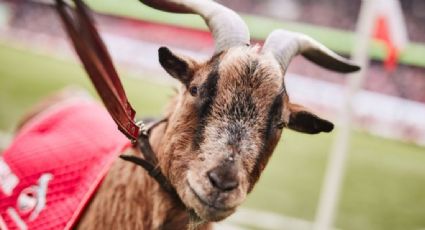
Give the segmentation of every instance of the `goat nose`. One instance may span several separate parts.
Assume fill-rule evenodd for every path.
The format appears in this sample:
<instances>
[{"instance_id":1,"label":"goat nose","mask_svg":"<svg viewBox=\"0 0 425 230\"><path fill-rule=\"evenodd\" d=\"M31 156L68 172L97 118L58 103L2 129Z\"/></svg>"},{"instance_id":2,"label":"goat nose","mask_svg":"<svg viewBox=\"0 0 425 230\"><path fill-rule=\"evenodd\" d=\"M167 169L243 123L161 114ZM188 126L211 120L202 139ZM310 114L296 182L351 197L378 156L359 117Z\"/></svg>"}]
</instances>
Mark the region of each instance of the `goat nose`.
<instances>
[{"instance_id":1,"label":"goat nose","mask_svg":"<svg viewBox=\"0 0 425 230\"><path fill-rule=\"evenodd\" d=\"M237 177L237 171L234 166L229 166L225 164L226 165L220 166L208 172L208 176L210 181L213 186L223 191L230 191L238 187L239 183Z\"/></svg>"}]
</instances>

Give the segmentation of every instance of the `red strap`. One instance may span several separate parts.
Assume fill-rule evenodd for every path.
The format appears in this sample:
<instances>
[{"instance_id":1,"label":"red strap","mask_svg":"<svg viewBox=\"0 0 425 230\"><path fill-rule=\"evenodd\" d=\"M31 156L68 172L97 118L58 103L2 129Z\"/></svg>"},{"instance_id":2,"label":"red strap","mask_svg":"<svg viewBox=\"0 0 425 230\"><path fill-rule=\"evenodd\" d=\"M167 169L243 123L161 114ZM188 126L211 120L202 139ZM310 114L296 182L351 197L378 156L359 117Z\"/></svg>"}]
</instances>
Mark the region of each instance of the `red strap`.
<instances>
[{"instance_id":1,"label":"red strap","mask_svg":"<svg viewBox=\"0 0 425 230\"><path fill-rule=\"evenodd\" d=\"M80 0L74 0L76 7L75 9L69 7L61 0L56 0L58 11L64 24L66 30L71 39L75 49L83 64L91 80L107 109L118 126L119 130L125 134L130 140L137 140L139 133L139 128L134 121L135 112L128 101L124 90L109 54L95 27L87 6Z\"/></svg>"},{"instance_id":2,"label":"red strap","mask_svg":"<svg viewBox=\"0 0 425 230\"><path fill-rule=\"evenodd\" d=\"M88 12L88 9L81 0L74 0L75 6L75 10L69 7L61 0L56 0L57 5L57 9L65 26L67 32L71 39L75 49L81 60L90 78L106 107L121 131L130 139L137 142L138 146L143 154L144 158L121 155L121 158L139 165L149 172L149 175L153 177L162 187L166 191L178 202L181 202L175 190L168 181L157 165L157 159L153 151L149 142L149 127L139 134L141 129L134 123L134 117L135 113L128 101L121 83L106 48L99 35ZM155 124L163 123L166 120L161 120Z\"/></svg>"}]
</instances>

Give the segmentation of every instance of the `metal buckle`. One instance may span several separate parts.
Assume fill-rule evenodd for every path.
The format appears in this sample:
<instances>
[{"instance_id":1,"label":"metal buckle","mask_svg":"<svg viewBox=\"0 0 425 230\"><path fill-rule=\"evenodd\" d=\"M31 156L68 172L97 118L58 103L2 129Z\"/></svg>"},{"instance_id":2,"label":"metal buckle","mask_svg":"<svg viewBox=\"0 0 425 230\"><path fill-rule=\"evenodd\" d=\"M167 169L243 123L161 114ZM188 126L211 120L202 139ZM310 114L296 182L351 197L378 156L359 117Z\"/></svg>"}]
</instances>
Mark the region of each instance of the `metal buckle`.
<instances>
[{"instance_id":1,"label":"metal buckle","mask_svg":"<svg viewBox=\"0 0 425 230\"><path fill-rule=\"evenodd\" d=\"M145 124L142 120L140 120L136 122L136 127L137 125L139 129L138 132L138 138L133 140L131 140L131 142L133 145L137 143L140 136L143 135L147 136L148 134L148 130Z\"/></svg>"}]
</instances>

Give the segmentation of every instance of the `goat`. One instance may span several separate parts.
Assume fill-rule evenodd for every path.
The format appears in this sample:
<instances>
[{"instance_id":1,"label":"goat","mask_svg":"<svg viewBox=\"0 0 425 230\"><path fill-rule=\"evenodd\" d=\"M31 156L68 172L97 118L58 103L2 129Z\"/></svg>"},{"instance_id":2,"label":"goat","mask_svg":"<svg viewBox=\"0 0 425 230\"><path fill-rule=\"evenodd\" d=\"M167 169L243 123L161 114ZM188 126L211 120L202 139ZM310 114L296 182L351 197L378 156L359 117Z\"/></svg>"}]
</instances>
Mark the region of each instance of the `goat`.
<instances>
[{"instance_id":1,"label":"goat","mask_svg":"<svg viewBox=\"0 0 425 230\"><path fill-rule=\"evenodd\" d=\"M150 140L153 149L158 159L158 167L176 192L178 197L173 197L161 188L157 182L136 165L123 161L116 161L112 167L81 217L77 227L83 229L182 229L186 228L211 229L211 222L223 220L234 212L254 187L274 150L284 128L311 134L333 131L334 124L321 118L299 105L291 103L285 87L284 75L292 58L298 54L323 67L336 71L346 73L359 70L358 66L339 56L313 39L302 34L277 29L269 35L262 47L250 44L249 31L242 19L233 11L213 1L185 0L141 0L144 4L160 10L177 13L192 13L200 15L206 22L215 40L215 53L208 61L198 61L186 56L177 54L164 47L159 48L159 62L168 74L180 81L181 85L176 96L170 102L164 114L165 120L152 129ZM138 148L130 148L127 154L140 155Z\"/></svg>"}]
</instances>

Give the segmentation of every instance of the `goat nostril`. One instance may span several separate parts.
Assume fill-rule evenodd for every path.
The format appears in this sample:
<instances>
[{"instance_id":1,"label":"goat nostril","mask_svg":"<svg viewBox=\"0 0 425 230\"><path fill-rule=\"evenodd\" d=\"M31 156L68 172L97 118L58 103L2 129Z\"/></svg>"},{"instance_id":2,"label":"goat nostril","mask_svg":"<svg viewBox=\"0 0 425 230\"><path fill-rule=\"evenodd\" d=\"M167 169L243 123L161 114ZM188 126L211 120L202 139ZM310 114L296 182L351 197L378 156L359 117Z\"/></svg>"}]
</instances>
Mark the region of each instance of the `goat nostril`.
<instances>
[{"instance_id":1,"label":"goat nostril","mask_svg":"<svg viewBox=\"0 0 425 230\"><path fill-rule=\"evenodd\" d=\"M238 187L239 184L236 178L232 177L230 177L227 175L221 175L214 170L208 173L208 176L210 181L213 186L223 191L230 191Z\"/></svg>"},{"instance_id":2,"label":"goat nostril","mask_svg":"<svg viewBox=\"0 0 425 230\"><path fill-rule=\"evenodd\" d=\"M220 179L217 174L213 171L211 172L209 172L208 175L209 179L211 183L214 187L218 187L220 183Z\"/></svg>"}]
</instances>

